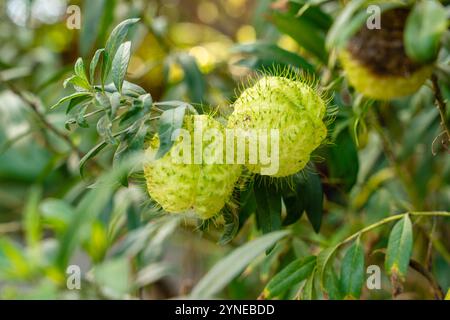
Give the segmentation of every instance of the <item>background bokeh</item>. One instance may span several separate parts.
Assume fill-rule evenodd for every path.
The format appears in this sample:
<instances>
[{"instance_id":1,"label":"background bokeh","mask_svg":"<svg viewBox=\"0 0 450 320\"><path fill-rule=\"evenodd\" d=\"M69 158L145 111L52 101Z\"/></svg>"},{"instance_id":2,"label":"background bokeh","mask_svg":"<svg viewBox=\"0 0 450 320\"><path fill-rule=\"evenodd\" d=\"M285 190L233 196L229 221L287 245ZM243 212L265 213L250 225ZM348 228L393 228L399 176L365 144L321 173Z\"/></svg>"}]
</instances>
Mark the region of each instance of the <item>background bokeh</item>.
<instances>
[{"instance_id":1,"label":"background bokeh","mask_svg":"<svg viewBox=\"0 0 450 320\"><path fill-rule=\"evenodd\" d=\"M0 7L0 298L76 299L83 298L170 298L187 295L203 275L228 253L260 235L253 217L248 220L234 239L226 246L217 245L223 226L211 225L208 230L200 230L196 221L161 214L149 204L148 196L139 181L103 194L92 192L95 181L111 171L114 149L107 148L86 165L85 174L82 178L78 168L80 157L100 142L94 119L88 128L64 126L72 115L63 108L49 108L73 89L63 87L63 81L73 73L73 66L78 57L84 57L86 65L97 49L103 47L111 31L119 22L132 17L142 18L130 33L133 52L126 79L140 86L152 95L153 101L182 100L204 108L218 109L225 116L232 111L230 105L238 93L240 85L258 70L275 66L288 66L305 71L312 69L319 84L332 89L331 103L336 109L335 121L330 129L332 141L313 155L323 188L324 205L321 232L315 234L305 216L290 227L295 236L279 242L270 254L252 262L241 275L225 280L226 287L215 294L221 298L254 299L260 294L268 280L282 267L294 258L317 253L367 225L394 214L409 211L449 210L450 206L450 164L448 152L440 142L440 117L435 107L432 87L428 82L413 96L380 104L369 111L344 78L332 50L325 51L325 37L347 1L193 0L98 0L94 1L38 0L2 0ZM415 226L414 260L430 262L430 272L445 292L450 285L450 230L447 219L417 219ZM413 269L408 275L402 299L433 299L428 280ZM364 241L368 264L377 264L383 269L383 254L370 252L386 246L390 229L380 229L368 234ZM82 290L66 289L66 267L70 264L80 265L82 273ZM450 94L448 83L448 39L436 63L447 76L440 79L441 90L447 101ZM383 274L382 290L363 290L362 299L391 298L389 279ZM66 7L76 4L81 10L81 29L68 29ZM282 298L298 298L298 286L285 294ZM314 298L324 298L317 287Z\"/></svg>"}]
</instances>

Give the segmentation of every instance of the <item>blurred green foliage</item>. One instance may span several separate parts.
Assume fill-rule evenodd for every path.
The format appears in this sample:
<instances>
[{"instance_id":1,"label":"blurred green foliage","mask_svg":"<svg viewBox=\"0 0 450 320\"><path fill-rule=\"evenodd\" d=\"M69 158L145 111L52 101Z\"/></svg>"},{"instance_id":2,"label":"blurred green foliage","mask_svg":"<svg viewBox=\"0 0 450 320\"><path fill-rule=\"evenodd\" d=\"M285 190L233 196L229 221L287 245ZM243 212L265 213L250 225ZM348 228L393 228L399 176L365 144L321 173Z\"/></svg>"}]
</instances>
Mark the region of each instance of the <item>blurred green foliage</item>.
<instances>
[{"instance_id":1,"label":"blurred green foliage","mask_svg":"<svg viewBox=\"0 0 450 320\"><path fill-rule=\"evenodd\" d=\"M81 30L66 28L66 1L1 1L0 7L0 299L65 299L167 298L179 296L232 298L339 299L345 298L384 299L400 293L397 286L403 286L401 297L412 299L440 298L450 285L450 258L448 212L450 205L450 160L441 122L448 123L448 112L440 115L435 106L437 88L448 108L450 70L449 63L448 1L419 1L408 23L405 37L407 54L421 61L435 61L434 82L429 81L413 96L386 102L369 101L350 88L336 59L338 50L367 18L366 6L375 1L275 1L263 0L69 1L81 7ZM317 150L308 172L295 176L295 190L270 189L263 184L240 192L238 215L224 215L223 225L165 214L150 200L144 186L139 157L149 133L159 130L151 111L182 112L194 107L199 113L215 111L225 119L232 111L231 105L246 77L273 66L295 68L318 80L318 84L330 97L330 104L336 109L334 122L330 126L330 143ZM382 266L386 254L386 272L382 273L382 290L367 290L365 267L373 264ZM81 290L67 289L67 266L78 265L81 269ZM397 272L406 281L389 280ZM380 1L383 10L392 5ZM422 212L439 212L430 217ZM390 233L392 221L398 221Z\"/></svg>"}]
</instances>

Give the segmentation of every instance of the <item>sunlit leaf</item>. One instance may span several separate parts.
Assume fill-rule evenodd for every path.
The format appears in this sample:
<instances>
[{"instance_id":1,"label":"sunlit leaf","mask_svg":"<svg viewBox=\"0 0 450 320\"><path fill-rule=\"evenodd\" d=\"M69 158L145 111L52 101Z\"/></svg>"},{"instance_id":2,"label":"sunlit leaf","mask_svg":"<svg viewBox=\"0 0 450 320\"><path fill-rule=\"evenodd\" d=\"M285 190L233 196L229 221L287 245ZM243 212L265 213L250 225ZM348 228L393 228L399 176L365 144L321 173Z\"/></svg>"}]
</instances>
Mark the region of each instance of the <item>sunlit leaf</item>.
<instances>
[{"instance_id":1,"label":"sunlit leaf","mask_svg":"<svg viewBox=\"0 0 450 320\"><path fill-rule=\"evenodd\" d=\"M286 231L277 231L263 236L255 240L251 241L236 249L215 265L198 283L193 289L190 296L197 299L204 298L210 298L216 296L226 285L243 271L247 265L253 262L255 258L262 254L279 240L287 236L290 233Z\"/></svg>"},{"instance_id":2,"label":"sunlit leaf","mask_svg":"<svg viewBox=\"0 0 450 320\"><path fill-rule=\"evenodd\" d=\"M88 82L85 69L83 60L82 58L78 58L75 64L74 69L75 75L87 82Z\"/></svg>"},{"instance_id":3,"label":"sunlit leaf","mask_svg":"<svg viewBox=\"0 0 450 320\"><path fill-rule=\"evenodd\" d=\"M90 92L76 92L68 96L62 98L54 105L49 109L53 109L68 101L70 101L73 99L81 97L88 97L92 96Z\"/></svg>"},{"instance_id":4,"label":"sunlit leaf","mask_svg":"<svg viewBox=\"0 0 450 320\"><path fill-rule=\"evenodd\" d=\"M131 42L126 42L121 44L118 49L114 57L112 67L112 75L115 86L120 93L122 90L122 86L126 73L130 59L131 51Z\"/></svg>"},{"instance_id":5,"label":"sunlit leaf","mask_svg":"<svg viewBox=\"0 0 450 320\"><path fill-rule=\"evenodd\" d=\"M118 25L115 28L111 33L110 37L107 41L104 53L102 73L102 83L104 83L110 71L112 63L112 59L114 58L119 47L124 41L127 34L130 28L141 19L135 18L133 19L129 19L122 22Z\"/></svg>"},{"instance_id":6,"label":"sunlit leaf","mask_svg":"<svg viewBox=\"0 0 450 320\"><path fill-rule=\"evenodd\" d=\"M290 15L278 12L274 12L272 16L273 21L280 31L289 35L301 46L316 56L317 58L323 62L327 62L327 55L325 49L325 35L321 31L316 29L313 22L302 17L297 18Z\"/></svg>"},{"instance_id":7,"label":"sunlit leaf","mask_svg":"<svg viewBox=\"0 0 450 320\"><path fill-rule=\"evenodd\" d=\"M104 49L99 49L95 52L94 56L91 61L90 66L90 70L89 72L90 76L90 80L93 85L95 81L95 72L100 58L104 53Z\"/></svg>"},{"instance_id":8,"label":"sunlit leaf","mask_svg":"<svg viewBox=\"0 0 450 320\"><path fill-rule=\"evenodd\" d=\"M202 102L205 89L205 82L202 74L200 70L194 57L190 55L186 54L182 54L178 56L178 60L184 71L184 76L185 76L184 80L189 89L189 93L190 97L193 102L198 103Z\"/></svg>"}]
</instances>

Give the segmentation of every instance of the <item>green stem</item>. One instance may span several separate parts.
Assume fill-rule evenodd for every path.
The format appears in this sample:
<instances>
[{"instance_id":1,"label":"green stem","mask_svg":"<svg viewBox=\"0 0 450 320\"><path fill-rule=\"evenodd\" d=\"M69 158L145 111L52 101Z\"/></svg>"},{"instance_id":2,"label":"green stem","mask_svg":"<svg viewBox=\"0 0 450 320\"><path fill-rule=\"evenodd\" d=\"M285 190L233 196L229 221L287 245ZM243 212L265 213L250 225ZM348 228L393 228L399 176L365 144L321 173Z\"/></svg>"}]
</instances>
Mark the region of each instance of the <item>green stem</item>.
<instances>
[{"instance_id":1,"label":"green stem","mask_svg":"<svg viewBox=\"0 0 450 320\"><path fill-rule=\"evenodd\" d=\"M336 245L336 249L342 245L351 241L357 237L380 226L390 222L402 219L405 215L418 216L426 216L433 217L437 216L450 217L450 212L440 211L434 211L432 212L408 212L391 216L381 220L360 230L360 231L348 237Z\"/></svg>"}]
</instances>

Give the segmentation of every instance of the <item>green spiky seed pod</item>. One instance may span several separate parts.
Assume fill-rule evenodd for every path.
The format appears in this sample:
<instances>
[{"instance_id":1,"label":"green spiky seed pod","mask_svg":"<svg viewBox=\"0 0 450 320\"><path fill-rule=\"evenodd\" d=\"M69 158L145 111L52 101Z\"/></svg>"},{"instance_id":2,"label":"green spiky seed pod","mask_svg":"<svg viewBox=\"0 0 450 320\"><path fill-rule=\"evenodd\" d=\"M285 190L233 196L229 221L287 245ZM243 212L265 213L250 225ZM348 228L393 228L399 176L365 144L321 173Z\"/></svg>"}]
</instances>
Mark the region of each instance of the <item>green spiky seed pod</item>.
<instances>
[{"instance_id":1,"label":"green spiky seed pod","mask_svg":"<svg viewBox=\"0 0 450 320\"><path fill-rule=\"evenodd\" d=\"M223 148L222 141L215 141L213 137L203 137L200 162L196 163L194 159L195 154L194 150L195 140L194 128L199 124L204 132L213 129L220 133L224 133L224 127L217 121L207 115L185 116L183 126L188 137L180 135L175 142L170 152L161 158L145 165L144 172L149 194L164 210L170 213L191 213L203 219L208 219L219 213L231 197L235 184L239 178L241 171L241 165L227 165L220 161L215 161L215 154L205 149ZM147 149L150 159L154 158L159 147L159 137L155 136ZM183 156L183 143L187 143L186 138L190 138L187 151L191 151L188 163L181 163L177 158Z\"/></svg>"},{"instance_id":2,"label":"green spiky seed pod","mask_svg":"<svg viewBox=\"0 0 450 320\"><path fill-rule=\"evenodd\" d=\"M284 177L294 174L303 169L310 159L310 155L322 142L326 138L327 130L324 120L326 112L326 103L314 86L297 75L293 77L273 76L264 76L254 85L244 90L234 104L234 111L230 117L228 123L229 128L246 130L250 129L265 130L277 129L279 133L279 148L278 171L273 174L264 174L262 170L264 166L261 162L254 164L246 163L247 168L254 173L276 177Z\"/></svg>"},{"instance_id":3,"label":"green spiky seed pod","mask_svg":"<svg viewBox=\"0 0 450 320\"><path fill-rule=\"evenodd\" d=\"M412 94L416 92L431 75L433 70L432 65L423 65L413 62L406 54L403 41L404 28L410 9L398 8L384 12L381 17L382 29L368 29L365 24L349 41L347 46L340 54L340 59L349 83L359 92L367 97L380 100L387 100Z\"/></svg>"}]
</instances>

